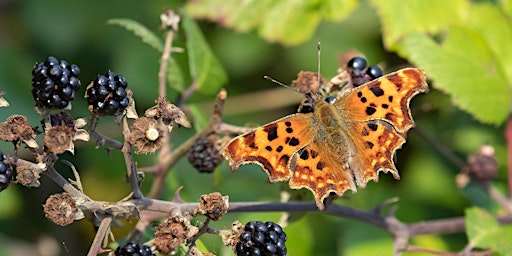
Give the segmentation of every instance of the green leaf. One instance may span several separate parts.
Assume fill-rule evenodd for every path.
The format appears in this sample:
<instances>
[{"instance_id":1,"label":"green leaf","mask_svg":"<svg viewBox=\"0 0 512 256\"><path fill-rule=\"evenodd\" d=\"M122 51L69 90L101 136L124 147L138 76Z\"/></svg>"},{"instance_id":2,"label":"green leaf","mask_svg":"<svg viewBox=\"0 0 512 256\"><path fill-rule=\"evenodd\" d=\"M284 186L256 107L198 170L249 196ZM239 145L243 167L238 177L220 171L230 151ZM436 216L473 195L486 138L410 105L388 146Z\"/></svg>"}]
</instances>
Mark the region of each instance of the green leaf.
<instances>
[{"instance_id":1,"label":"green leaf","mask_svg":"<svg viewBox=\"0 0 512 256\"><path fill-rule=\"evenodd\" d=\"M193 83L195 83L199 92L212 95L217 93L221 86L227 82L227 76L223 68L220 63L216 58L210 48L201 31L193 19L186 15L183 15L183 28L187 38L186 45L189 61L190 71Z\"/></svg>"},{"instance_id":2,"label":"green leaf","mask_svg":"<svg viewBox=\"0 0 512 256\"><path fill-rule=\"evenodd\" d=\"M512 1L508 0L500 0L499 2L505 15L508 16L509 20L512 16Z\"/></svg>"},{"instance_id":3,"label":"green leaf","mask_svg":"<svg viewBox=\"0 0 512 256\"><path fill-rule=\"evenodd\" d=\"M481 248L489 248L499 252L503 255L512 255L512 246L509 241L511 232L510 229L503 229L500 225L489 213L482 209L475 207L473 207L465 210L466 221L465 223L466 227L466 232L469 241L474 247Z\"/></svg>"},{"instance_id":4,"label":"green leaf","mask_svg":"<svg viewBox=\"0 0 512 256\"><path fill-rule=\"evenodd\" d=\"M107 24L112 25L117 25L122 27L129 31L133 32L137 36L141 38L143 42L147 44L160 52L164 51L163 50L163 44L162 40L158 37L151 31L143 25L134 20L128 19L111 19L107 21Z\"/></svg>"},{"instance_id":5,"label":"green leaf","mask_svg":"<svg viewBox=\"0 0 512 256\"><path fill-rule=\"evenodd\" d=\"M193 116L193 118L192 122L196 131L200 131L205 128L208 123L209 120L208 115L207 115L195 104L189 104L190 110Z\"/></svg>"},{"instance_id":6,"label":"green leaf","mask_svg":"<svg viewBox=\"0 0 512 256\"><path fill-rule=\"evenodd\" d=\"M508 115L511 102L509 90L505 77L501 72L488 45L482 36L467 28L454 26L448 32L446 40L440 44L424 34L417 33L406 36L400 44L398 48L400 54L407 57L414 63L425 70L428 78L434 80L434 86L450 95L455 105L462 109L467 111L483 122L498 124L503 122Z\"/></svg>"},{"instance_id":7,"label":"green leaf","mask_svg":"<svg viewBox=\"0 0 512 256\"><path fill-rule=\"evenodd\" d=\"M466 232L470 243L477 247L484 248L489 247L492 241L489 241L502 231L501 230L499 225L497 222L489 213L482 209L475 207L471 207L473 208L466 209L465 213L466 219L465 226L466 224Z\"/></svg>"},{"instance_id":8,"label":"green leaf","mask_svg":"<svg viewBox=\"0 0 512 256\"><path fill-rule=\"evenodd\" d=\"M169 60L167 72L167 79L169 86L177 91L181 92L185 90L186 86L185 85L185 79L184 81L183 73L180 67L174 58L170 58Z\"/></svg>"},{"instance_id":9,"label":"green leaf","mask_svg":"<svg viewBox=\"0 0 512 256\"><path fill-rule=\"evenodd\" d=\"M389 49L394 49L395 45L406 35L413 32L424 32L434 34L444 30L449 26L455 24L460 24L467 11L469 5L467 0L458 0L448 1L442 0L414 1L392 0L387 1L371 0L376 9L381 20L384 45Z\"/></svg>"},{"instance_id":10,"label":"green leaf","mask_svg":"<svg viewBox=\"0 0 512 256\"><path fill-rule=\"evenodd\" d=\"M487 3L475 3L471 10L470 17L467 21L467 26L481 34L484 38L496 61L497 65L496 65L500 72L504 73L511 86L512 84L512 69L510 68L512 65L512 52L510 49L510 42L512 42L512 24L510 21L510 17L506 17L500 9L498 9L498 6Z\"/></svg>"},{"instance_id":11,"label":"green leaf","mask_svg":"<svg viewBox=\"0 0 512 256\"><path fill-rule=\"evenodd\" d=\"M242 32L253 29L257 29L260 35L268 41L277 42L290 45L301 43L311 38L317 26L322 19L335 20L341 20L347 17L357 6L358 2L355 0L330 0L326 1L316 0L283 1L263 0L249 0L241 2L234 0L225 1L220 6L216 0L198 0L194 1L189 1L186 6L186 11L195 18L205 18Z\"/></svg>"}]
</instances>

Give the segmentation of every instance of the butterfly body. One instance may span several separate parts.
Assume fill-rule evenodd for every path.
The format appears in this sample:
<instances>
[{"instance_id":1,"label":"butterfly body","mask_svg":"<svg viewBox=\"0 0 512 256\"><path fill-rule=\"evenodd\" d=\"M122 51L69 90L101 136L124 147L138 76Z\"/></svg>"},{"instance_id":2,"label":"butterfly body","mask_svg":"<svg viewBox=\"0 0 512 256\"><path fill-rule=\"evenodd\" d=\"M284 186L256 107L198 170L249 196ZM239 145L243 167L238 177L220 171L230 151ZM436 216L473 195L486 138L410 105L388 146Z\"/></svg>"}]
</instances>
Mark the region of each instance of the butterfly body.
<instances>
[{"instance_id":1,"label":"butterfly body","mask_svg":"<svg viewBox=\"0 0 512 256\"><path fill-rule=\"evenodd\" d=\"M227 144L222 153L234 171L242 164L252 163L259 164L268 175L270 182L289 181L290 188L295 189L306 188L313 192L318 209L324 209L323 201L331 192L340 196L347 190L356 191L356 185L364 188L369 180L377 181L379 172L391 172L395 178L400 179L393 161L394 154L405 142L405 133L414 125L409 107L409 101L415 94L428 91L425 76L422 70L409 68L395 72L343 93L332 104L316 98L313 103L314 112L293 114L257 128L245 134L240 135Z\"/></svg>"}]
</instances>

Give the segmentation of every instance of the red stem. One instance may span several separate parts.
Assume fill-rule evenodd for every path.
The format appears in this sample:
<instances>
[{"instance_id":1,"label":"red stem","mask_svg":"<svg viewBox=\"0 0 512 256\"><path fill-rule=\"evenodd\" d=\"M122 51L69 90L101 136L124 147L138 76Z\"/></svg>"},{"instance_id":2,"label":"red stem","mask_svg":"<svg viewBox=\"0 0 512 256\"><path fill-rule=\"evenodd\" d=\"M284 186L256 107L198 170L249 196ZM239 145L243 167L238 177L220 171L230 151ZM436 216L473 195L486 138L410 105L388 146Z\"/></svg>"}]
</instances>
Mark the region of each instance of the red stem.
<instances>
[{"instance_id":1,"label":"red stem","mask_svg":"<svg viewBox=\"0 0 512 256\"><path fill-rule=\"evenodd\" d=\"M509 198L512 194L512 115L510 115L507 121L507 122L504 135L507 141L508 153L508 188L509 194L508 192Z\"/></svg>"}]
</instances>

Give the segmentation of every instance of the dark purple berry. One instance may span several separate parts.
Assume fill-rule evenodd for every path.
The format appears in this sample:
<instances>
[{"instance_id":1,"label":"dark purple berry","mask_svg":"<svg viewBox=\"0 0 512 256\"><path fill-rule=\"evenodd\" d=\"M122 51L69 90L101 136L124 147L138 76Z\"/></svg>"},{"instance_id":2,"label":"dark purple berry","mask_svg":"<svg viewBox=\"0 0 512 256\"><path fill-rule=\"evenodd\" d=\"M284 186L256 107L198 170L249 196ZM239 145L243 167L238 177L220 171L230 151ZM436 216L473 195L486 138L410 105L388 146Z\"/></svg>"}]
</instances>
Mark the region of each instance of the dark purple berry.
<instances>
[{"instance_id":1,"label":"dark purple berry","mask_svg":"<svg viewBox=\"0 0 512 256\"><path fill-rule=\"evenodd\" d=\"M382 71L379 66L373 65L371 67L370 65L366 71L366 75L367 74L373 79L374 79L378 78L382 76Z\"/></svg>"},{"instance_id":2,"label":"dark purple berry","mask_svg":"<svg viewBox=\"0 0 512 256\"><path fill-rule=\"evenodd\" d=\"M1 151L0 154L0 192L7 188L9 186L12 176L12 170L10 166L4 162L5 158L5 157Z\"/></svg>"},{"instance_id":3,"label":"dark purple berry","mask_svg":"<svg viewBox=\"0 0 512 256\"><path fill-rule=\"evenodd\" d=\"M68 106L70 101L73 100L76 92L80 88L80 83L78 76L80 72L78 66L74 64L70 65L64 60L59 61L54 57L49 56L44 62L37 63L32 70L33 79L32 77L32 95L38 107L54 109L64 108Z\"/></svg>"},{"instance_id":4,"label":"dark purple berry","mask_svg":"<svg viewBox=\"0 0 512 256\"><path fill-rule=\"evenodd\" d=\"M367 64L367 62L365 58L359 57L355 57L351 59L350 59L347 64L347 67L353 69L353 70L357 70L361 71L366 68Z\"/></svg>"},{"instance_id":5,"label":"dark purple berry","mask_svg":"<svg viewBox=\"0 0 512 256\"><path fill-rule=\"evenodd\" d=\"M153 254L150 247L146 245L142 245L132 241L123 246L120 246L115 250L114 255L117 256L155 256L154 252Z\"/></svg>"},{"instance_id":6,"label":"dark purple berry","mask_svg":"<svg viewBox=\"0 0 512 256\"><path fill-rule=\"evenodd\" d=\"M242 233L240 234L239 241L235 246L235 252L237 256L246 255L274 255L281 256L286 255L287 251L285 246L286 236L281 227L273 222L268 222L264 223L260 221L251 221L246 224Z\"/></svg>"},{"instance_id":7,"label":"dark purple berry","mask_svg":"<svg viewBox=\"0 0 512 256\"><path fill-rule=\"evenodd\" d=\"M126 82L123 76L117 75L113 72L110 71L105 74L98 76L91 84L86 91L86 97L91 111L101 115L116 115L121 113L129 106L129 100L125 89L126 87ZM122 83L119 81L125 81Z\"/></svg>"}]
</instances>

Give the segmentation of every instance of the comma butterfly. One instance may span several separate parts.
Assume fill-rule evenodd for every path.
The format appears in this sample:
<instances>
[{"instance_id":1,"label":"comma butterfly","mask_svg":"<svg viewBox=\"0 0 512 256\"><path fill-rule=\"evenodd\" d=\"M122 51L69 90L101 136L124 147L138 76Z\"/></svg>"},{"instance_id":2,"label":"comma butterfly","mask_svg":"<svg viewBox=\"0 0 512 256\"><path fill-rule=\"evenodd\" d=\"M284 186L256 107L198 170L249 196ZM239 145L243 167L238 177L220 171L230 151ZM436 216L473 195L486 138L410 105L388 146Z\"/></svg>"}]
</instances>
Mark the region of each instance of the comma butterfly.
<instances>
[{"instance_id":1,"label":"comma butterfly","mask_svg":"<svg viewBox=\"0 0 512 256\"><path fill-rule=\"evenodd\" d=\"M369 180L378 181L378 171L391 172L396 180L400 177L393 161L394 154L406 141L405 134L414 124L410 111L409 104L412 97L421 92L428 92L425 74L422 70L414 68L406 68L378 78L360 86L346 90L342 90L336 101L326 102L320 97L313 97L313 112L292 114L243 134L230 141L221 153L228 161L233 171L243 164L252 163L258 164L269 175L269 182L288 181L291 189L308 188L314 195L317 207L321 210L325 209L324 200L331 192L341 196L347 190L356 191L356 184L363 189Z\"/></svg>"}]
</instances>

